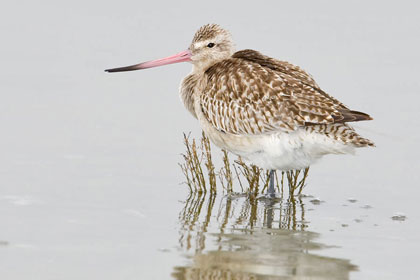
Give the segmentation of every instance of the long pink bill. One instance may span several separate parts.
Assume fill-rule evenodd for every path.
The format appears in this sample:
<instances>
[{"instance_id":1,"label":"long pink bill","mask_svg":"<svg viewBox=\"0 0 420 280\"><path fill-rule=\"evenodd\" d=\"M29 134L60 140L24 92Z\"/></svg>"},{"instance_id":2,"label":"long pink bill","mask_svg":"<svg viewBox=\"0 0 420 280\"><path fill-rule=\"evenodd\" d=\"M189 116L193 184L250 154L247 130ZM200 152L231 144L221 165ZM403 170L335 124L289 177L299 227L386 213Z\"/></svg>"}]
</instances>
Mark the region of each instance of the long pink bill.
<instances>
[{"instance_id":1,"label":"long pink bill","mask_svg":"<svg viewBox=\"0 0 420 280\"><path fill-rule=\"evenodd\" d=\"M160 59L141 63L129 66L110 69L104 70L107 72L114 72L131 71L149 68L165 65L170 64L182 62L191 61L191 52L188 50L175 54L175 55Z\"/></svg>"}]
</instances>

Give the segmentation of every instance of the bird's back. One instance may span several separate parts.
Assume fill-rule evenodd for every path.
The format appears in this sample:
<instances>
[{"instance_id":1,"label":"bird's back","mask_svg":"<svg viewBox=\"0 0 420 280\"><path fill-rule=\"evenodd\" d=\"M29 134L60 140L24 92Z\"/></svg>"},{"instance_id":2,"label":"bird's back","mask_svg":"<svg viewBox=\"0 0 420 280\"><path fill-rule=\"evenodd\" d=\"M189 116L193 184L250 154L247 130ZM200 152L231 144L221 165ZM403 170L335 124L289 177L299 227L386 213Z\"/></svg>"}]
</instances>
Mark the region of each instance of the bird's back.
<instances>
[{"instance_id":1,"label":"bird's back","mask_svg":"<svg viewBox=\"0 0 420 280\"><path fill-rule=\"evenodd\" d=\"M370 120L370 116L364 113L350 110L343 104L320 89L312 77L300 68L289 63L273 59L252 50L244 50L236 53L230 58L217 63L205 70L206 84L200 95L201 108L207 120L218 130L227 133L238 135L257 135L281 132L290 132L300 129L326 134L341 141L352 142L357 146L374 145L370 141L359 136L345 123L353 121ZM342 126L346 129L336 129ZM342 133L341 137L336 133Z\"/></svg>"}]
</instances>

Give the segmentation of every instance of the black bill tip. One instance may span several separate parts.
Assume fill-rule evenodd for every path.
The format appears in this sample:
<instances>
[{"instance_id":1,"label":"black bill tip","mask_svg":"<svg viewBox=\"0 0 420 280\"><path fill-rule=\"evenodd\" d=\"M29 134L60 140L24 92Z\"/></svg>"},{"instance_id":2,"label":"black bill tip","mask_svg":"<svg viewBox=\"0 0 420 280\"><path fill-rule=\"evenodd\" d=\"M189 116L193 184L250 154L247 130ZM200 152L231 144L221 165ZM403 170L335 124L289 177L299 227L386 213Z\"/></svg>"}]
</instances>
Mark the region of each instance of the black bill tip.
<instances>
[{"instance_id":1,"label":"black bill tip","mask_svg":"<svg viewBox=\"0 0 420 280\"><path fill-rule=\"evenodd\" d=\"M104 71L109 73L120 72L133 71L141 69L139 66L140 66L140 64L136 64L136 65L127 66L125 67L121 67L109 69L104 70Z\"/></svg>"}]
</instances>

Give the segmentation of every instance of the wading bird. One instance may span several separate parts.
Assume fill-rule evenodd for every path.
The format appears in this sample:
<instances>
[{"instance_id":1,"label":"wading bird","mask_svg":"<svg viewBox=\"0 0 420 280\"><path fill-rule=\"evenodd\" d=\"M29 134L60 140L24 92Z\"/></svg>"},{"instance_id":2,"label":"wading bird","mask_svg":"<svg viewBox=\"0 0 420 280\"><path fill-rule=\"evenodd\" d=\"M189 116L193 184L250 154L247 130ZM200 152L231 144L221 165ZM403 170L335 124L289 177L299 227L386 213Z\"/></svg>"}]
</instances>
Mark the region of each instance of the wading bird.
<instances>
[{"instance_id":1,"label":"wading bird","mask_svg":"<svg viewBox=\"0 0 420 280\"><path fill-rule=\"evenodd\" d=\"M209 24L201 27L195 34L191 44L187 50L169 57L125 67L105 70L109 72L132 71L181 62L191 62L193 66L192 72L183 79L180 89L180 96L186 108L199 122L205 133L214 144L235 154L240 156L245 160L270 171L270 183L268 193L274 195L274 170L299 170L307 167L325 154L340 154L353 153L357 147L375 146L373 142L360 136L346 123L373 119L367 114L352 110L322 90L308 73L298 67L287 62L274 59L250 49L235 52L234 45L230 33L216 24Z\"/></svg>"}]
</instances>

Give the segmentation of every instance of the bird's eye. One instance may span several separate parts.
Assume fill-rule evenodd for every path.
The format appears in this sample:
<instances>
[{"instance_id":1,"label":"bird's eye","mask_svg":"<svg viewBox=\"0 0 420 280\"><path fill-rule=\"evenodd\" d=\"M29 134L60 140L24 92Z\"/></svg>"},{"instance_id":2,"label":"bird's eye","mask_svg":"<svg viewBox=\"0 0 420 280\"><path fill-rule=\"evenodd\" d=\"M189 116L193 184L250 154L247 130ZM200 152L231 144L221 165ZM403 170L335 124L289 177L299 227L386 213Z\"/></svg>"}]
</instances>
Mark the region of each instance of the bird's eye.
<instances>
[{"instance_id":1,"label":"bird's eye","mask_svg":"<svg viewBox=\"0 0 420 280\"><path fill-rule=\"evenodd\" d=\"M211 48L215 46L215 44L214 43L210 43L206 46L209 48Z\"/></svg>"}]
</instances>

